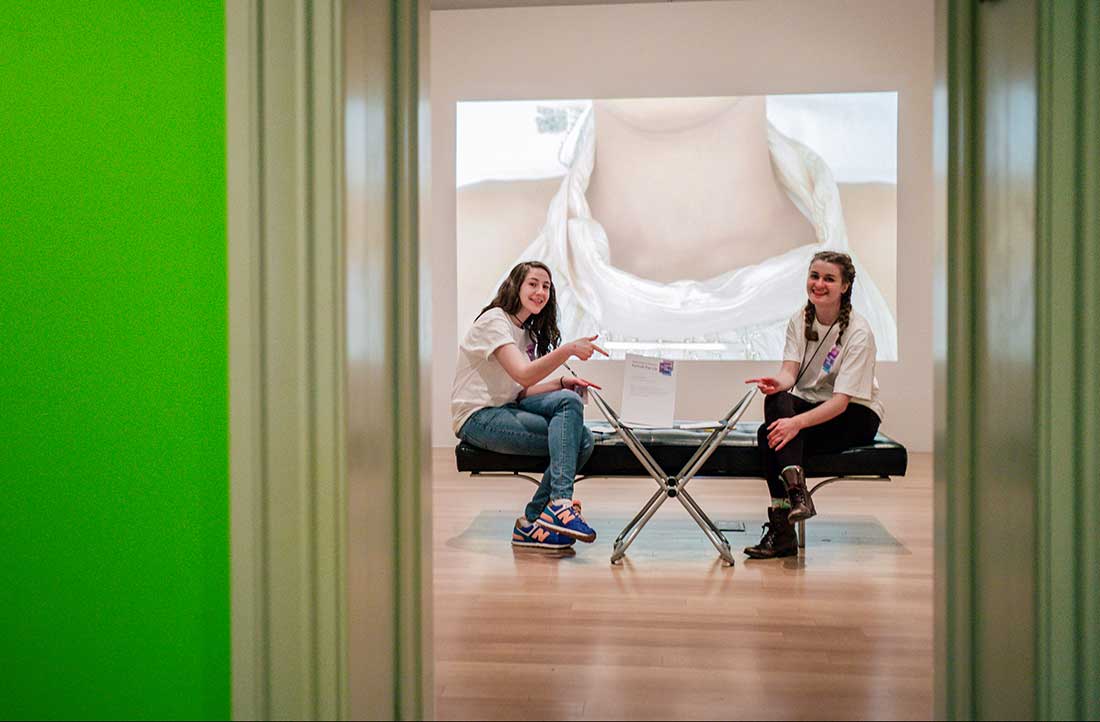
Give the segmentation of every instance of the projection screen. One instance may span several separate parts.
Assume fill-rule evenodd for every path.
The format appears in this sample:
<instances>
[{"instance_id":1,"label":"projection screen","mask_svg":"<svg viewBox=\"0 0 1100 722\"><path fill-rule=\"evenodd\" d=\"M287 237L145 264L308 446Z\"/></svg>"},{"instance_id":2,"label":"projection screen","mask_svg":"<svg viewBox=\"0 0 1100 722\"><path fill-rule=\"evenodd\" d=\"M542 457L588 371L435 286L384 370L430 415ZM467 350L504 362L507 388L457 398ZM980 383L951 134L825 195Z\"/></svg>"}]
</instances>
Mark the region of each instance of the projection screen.
<instances>
[{"instance_id":1,"label":"projection screen","mask_svg":"<svg viewBox=\"0 0 1100 722\"><path fill-rule=\"evenodd\" d=\"M851 253L858 269L851 302L875 330L879 360L897 361L896 288L897 192L897 93L890 92L694 98L658 98L459 102L457 106L456 157L457 321L462 334L515 263L540 259L553 270L563 340L596 334L615 359L629 352L675 359L780 360L787 321L806 302L805 277L811 256L820 249Z\"/></svg>"}]
</instances>

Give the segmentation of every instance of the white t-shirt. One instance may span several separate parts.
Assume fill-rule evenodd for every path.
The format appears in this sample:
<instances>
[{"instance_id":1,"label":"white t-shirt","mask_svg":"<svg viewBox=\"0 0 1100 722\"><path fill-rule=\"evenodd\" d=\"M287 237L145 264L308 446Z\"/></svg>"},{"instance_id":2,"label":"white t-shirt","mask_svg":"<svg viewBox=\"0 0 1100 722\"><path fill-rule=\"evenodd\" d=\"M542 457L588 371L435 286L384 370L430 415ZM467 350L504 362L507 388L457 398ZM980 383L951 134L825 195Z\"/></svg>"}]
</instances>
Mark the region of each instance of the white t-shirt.
<instances>
[{"instance_id":1,"label":"white t-shirt","mask_svg":"<svg viewBox=\"0 0 1100 722\"><path fill-rule=\"evenodd\" d=\"M804 311L800 309L788 322L783 360L800 363L800 371L805 367L795 387L790 390L792 394L812 403L828 401L834 393L847 394L852 402L868 407L874 411L881 421L884 417L884 409L879 399L879 389L875 376L876 348L874 335L869 324L862 315L853 310L841 346L835 347L840 328L839 322L831 328L821 325L815 318L814 327L818 335L818 341L806 341Z\"/></svg>"},{"instance_id":2,"label":"white t-shirt","mask_svg":"<svg viewBox=\"0 0 1100 722\"><path fill-rule=\"evenodd\" d=\"M470 415L483 408L498 406L514 401L523 387L512 378L499 363L493 353L502 346L513 343L530 357L533 352L533 344L526 329L517 327L501 308L492 308L481 315L470 328L460 345L456 371L451 396L452 428L456 435Z\"/></svg>"}]
</instances>

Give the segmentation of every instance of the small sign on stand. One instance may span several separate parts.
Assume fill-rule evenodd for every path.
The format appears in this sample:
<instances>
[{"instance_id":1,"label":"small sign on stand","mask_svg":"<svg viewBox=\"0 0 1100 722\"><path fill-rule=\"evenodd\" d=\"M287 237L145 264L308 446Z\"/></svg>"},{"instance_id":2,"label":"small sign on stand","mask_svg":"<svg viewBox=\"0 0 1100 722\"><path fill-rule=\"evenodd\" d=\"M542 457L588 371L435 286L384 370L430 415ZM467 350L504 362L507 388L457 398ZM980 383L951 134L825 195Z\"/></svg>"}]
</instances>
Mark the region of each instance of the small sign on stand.
<instances>
[{"instance_id":1,"label":"small sign on stand","mask_svg":"<svg viewBox=\"0 0 1100 722\"><path fill-rule=\"evenodd\" d=\"M626 354L621 418L627 425L635 427L643 426L667 428L672 427L675 407L675 361L630 354Z\"/></svg>"}]
</instances>

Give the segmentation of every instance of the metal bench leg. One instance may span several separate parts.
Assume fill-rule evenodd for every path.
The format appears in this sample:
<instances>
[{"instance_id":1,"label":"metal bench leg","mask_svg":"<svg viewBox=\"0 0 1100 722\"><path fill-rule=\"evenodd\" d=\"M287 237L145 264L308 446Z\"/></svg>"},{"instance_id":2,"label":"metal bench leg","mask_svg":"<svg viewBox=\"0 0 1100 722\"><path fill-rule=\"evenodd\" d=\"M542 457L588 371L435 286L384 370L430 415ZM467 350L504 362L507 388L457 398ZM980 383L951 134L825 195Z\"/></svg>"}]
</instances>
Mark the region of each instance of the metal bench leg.
<instances>
[{"instance_id":1,"label":"metal bench leg","mask_svg":"<svg viewBox=\"0 0 1100 722\"><path fill-rule=\"evenodd\" d=\"M808 495L812 498L813 494L819 490L823 486L844 480L879 479L890 479L889 475L875 475L871 476L855 475L846 475L828 478L816 484L808 490ZM804 550L806 543L805 520L797 522L797 530L798 546Z\"/></svg>"},{"instance_id":2,"label":"metal bench leg","mask_svg":"<svg viewBox=\"0 0 1100 722\"><path fill-rule=\"evenodd\" d=\"M729 542L722 533L693 498L687 492L681 488L677 493L676 497L696 522L715 548L725 563L729 566L733 566L735 562Z\"/></svg>"},{"instance_id":3,"label":"metal bench leg","mask_svg":"<svg viewBox=\"0 0 1100 722\"><path fill-rule=\"evenodd\" d=\"M537 486L541 483L541 479L537 479L527 474L518 472L494 472L490 471L484 472L475 471L471 472L471 476L484 476L522 478L529 481Z\"/></svg>"},{"instance_id":4,"label":"metal bench leg","mask_svg":"<svg viewBox=\"0 0 1100 722\"><path fill-rule=\"evenodd\" d=\"M646 503L639 512L623 530L616 539L610 561L613 565L624 556L627 549L667 498L667 494L664 487L656 492Z\"/></svg>"}]
</instances>

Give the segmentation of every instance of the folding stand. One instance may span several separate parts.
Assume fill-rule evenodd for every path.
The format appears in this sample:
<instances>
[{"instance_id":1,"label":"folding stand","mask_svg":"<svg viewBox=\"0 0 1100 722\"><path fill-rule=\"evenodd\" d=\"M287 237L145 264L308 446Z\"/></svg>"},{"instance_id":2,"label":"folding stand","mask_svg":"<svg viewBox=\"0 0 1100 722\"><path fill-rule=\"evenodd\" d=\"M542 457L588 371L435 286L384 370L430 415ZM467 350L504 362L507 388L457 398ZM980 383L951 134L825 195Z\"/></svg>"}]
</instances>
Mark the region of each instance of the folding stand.
<instances>
[{"instance_id":1,"label":"folding stand","mask_svg":"<svg viewBox=\"0 0 1100 722\"><path fill-rule=\"evenodd\" d=\"M753 388L747 392L716 426L675 476L668 476L630 428L595 390L589 388L597 406L646 471L660 487L622 531L616 539L610 561L613 565L622 558L630 545L667 498L677 498L713 545L727 565L734 566L734 559L728 540L693 498L684 488L735 426L748 407L757 390Z\"/></svg>"}]
</instances>

